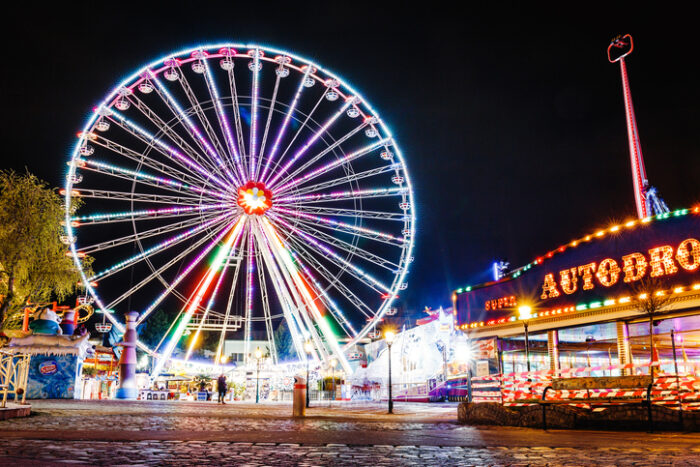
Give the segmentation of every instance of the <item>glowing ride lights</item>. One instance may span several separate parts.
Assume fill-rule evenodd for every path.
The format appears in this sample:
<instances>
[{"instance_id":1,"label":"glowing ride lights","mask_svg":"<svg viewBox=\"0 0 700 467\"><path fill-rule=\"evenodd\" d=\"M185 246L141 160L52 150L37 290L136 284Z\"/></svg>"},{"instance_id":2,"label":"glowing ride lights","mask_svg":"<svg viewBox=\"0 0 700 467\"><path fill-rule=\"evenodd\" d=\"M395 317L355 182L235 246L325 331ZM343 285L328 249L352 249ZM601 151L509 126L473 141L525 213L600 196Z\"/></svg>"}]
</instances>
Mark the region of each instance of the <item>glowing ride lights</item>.
<instances>
[{"instance_id":1,"label":"glowing ride lights","mask_svg":"<svg viewBox=\"0 0 700 467\"><path fill-rule=\"evenodd\" d=\"M277 359L271 330L276 319L286 319L298 359L328 362L332 358L347 372L352 371L343 353L372 329L372 319L381 318L404 285L413 245L414 219L411 183L400 148L374 108L341 78L306 59L279 50L247 44L218 44L179 51L155 60L124 79L98 104L79 133L61 193L66 197L65 237L77 266L87 254L95 257L102 269L89 278L81 271L84 284L100 309L121 310L129 296L146 305L135 324L142 324L159 308L181 310L161 343L153 349L137 341L138 347L155 359L153 375L157 375L167 361L205 367L205 363L189 361L204 332L221 331L214 366L223 363L223 337L231 327L244 329L247 349L255 322L265 323L272 363ZM89 202L76 213L73 203L77 198L106 200L112 211L91 212ZM115 238L116 229L99 228L106 223L128 225L134 232ZM185 330L194 334L181 358L178 344ZM245 313L238 317L232 304L239 295L245 298ZM105 314L118 330L124 330L116 312ZM282 314L270 310L270 299L276 298ZM114 260L116 248L134 253ZM314 343L314 353L305 352L305 342ZM131 270L132 284L123 279Z\"/></svg>"},{"instance_id":2,"label":"glowing ride lights","mask_svg":"<svg viewBox=\"0 0 700 467\"><path fill-rule=\"evenodd\" d=\"M271 207L272 207L272 192L266 188L264 183L251 181L238 189L238 196L237 203L244 211L247 215L261 215Z\"/></svg>"}]
</instances>

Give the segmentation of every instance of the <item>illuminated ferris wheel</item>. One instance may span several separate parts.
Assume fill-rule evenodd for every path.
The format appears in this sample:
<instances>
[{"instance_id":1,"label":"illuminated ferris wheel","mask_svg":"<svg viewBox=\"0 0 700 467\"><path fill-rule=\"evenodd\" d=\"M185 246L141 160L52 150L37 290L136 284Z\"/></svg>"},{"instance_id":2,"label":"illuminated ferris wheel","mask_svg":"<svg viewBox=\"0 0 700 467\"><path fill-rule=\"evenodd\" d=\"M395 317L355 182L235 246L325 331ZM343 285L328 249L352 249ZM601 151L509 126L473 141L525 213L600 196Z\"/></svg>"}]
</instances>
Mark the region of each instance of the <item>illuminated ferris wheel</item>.
<instances>
[{"instance_id":1,"label":"illuminated ferris wheel","mask_svg":"<svg viewBox=\"0 0 700 467\"><path fill-rule=\"evenodd\" d=\"M123 314L134 309L140 313L137 324L146 324L155 313L165 314L172 323L158 345L137 344L157 359L156 375L168 360L189 360L204 335L217 334L213 363L223 362L225 339L243 339L247 360L253 340L265 340L273 362L278 360L277 341L272 337L282 321L291 337L294 358L324 361L334 357L348 370L344 351L373 329L406 285L405 280L413 245L414 221L411 182L400 150L388 128L370 104L341 78L303 57L257 45L217 44L183 50L154 61L124 80L97 106L80 134L70 161L65 190L67 239L77 265L85 254L95 258L91 275L81 270L86 287L96 305L119 330L124 330ZM76 211L75 199L85 201Z\"/></svg>"}]
</instances>

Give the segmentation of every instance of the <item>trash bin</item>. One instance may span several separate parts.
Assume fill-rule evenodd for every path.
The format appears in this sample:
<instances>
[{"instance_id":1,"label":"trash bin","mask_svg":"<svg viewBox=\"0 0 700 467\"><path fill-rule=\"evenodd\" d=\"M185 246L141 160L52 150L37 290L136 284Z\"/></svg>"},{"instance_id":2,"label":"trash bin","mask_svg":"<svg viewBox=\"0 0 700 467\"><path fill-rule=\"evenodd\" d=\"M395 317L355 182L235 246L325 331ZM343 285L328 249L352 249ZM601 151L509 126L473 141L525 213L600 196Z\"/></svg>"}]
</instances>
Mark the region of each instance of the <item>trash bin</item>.
<instances>
[{"instance_id":1,"label":"trash bin","mask_svg":"<svg viewBox=\"0 0 700 467\"><path fill-rule=\"evenodd\" d=\"M295 376L295 380L293 392L293 417L305 417L306 399L306 393L307 389L306 382L305 378L299 376Z\"/></svg>"}]
</instances>

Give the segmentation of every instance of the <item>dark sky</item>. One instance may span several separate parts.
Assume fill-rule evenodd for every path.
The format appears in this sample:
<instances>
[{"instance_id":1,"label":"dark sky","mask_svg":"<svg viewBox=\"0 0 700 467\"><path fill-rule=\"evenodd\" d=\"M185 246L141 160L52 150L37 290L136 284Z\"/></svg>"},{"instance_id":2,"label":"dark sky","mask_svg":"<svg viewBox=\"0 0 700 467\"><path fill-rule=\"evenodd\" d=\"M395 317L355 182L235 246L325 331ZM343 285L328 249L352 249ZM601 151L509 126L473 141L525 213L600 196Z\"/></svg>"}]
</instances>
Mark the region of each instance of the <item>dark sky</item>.
<instances>
[{"instance_id":1,"label":"dark sky","mask_svg":"<svg viewBox=\"0 0 700 467\"><path fill-rule=\"evenodd\" d=\"M588 231L635 215L619 69L607 61L606 48L613 35L630 32L635 38L635 51L627 62L648 176L672 209L700 203L699 74L694 14L670 2L657 3L655 10L622 13L633 4L627 1L614 12L610 3L576 3L576 9L518 7L495 1L491 10L473 8L466 2L459 8L424 1L419 9L403 4L344 2L285 2L283 7L269 2L204 2L123 2L54 2L49 8L30 1L3 7L3 70L1 80L3 167L28 169L57 187L61 183L73 138L92 108L125 74L160 55L186 46L215 41L256 42L288 49L333 69L364 94L391 127L405 155L413 180L418 207L417 250L403 300L410 309L449 303L451 289L488 279L487 270L494 257L507 258L515 267Z\"/></svg>"}]
</instances>

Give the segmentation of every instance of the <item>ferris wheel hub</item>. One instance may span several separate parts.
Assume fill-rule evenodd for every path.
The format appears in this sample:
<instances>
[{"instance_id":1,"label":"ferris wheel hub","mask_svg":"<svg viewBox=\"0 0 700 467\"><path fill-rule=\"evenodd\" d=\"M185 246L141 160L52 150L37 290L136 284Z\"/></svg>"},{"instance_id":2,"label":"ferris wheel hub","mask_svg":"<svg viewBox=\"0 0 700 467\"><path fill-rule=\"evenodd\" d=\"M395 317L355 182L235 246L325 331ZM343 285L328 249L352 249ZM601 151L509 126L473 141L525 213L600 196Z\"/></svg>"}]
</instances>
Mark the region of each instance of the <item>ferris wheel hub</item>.
<instances>
[{"instance_id":1,"label":"ferris wheel hub","mask_svg":"<svg viewBox=\"0 0 700 467\"><path fill-rule=\"evenodd\" d=\"M238 189L238 196L237 203L244 211L247 215L263 215L272 205L272 192L266 188L264 183L259 182L250 181Z\"/></svg>"}]
</instances>

